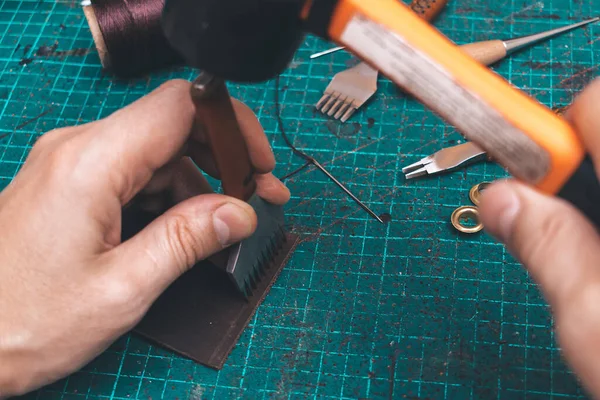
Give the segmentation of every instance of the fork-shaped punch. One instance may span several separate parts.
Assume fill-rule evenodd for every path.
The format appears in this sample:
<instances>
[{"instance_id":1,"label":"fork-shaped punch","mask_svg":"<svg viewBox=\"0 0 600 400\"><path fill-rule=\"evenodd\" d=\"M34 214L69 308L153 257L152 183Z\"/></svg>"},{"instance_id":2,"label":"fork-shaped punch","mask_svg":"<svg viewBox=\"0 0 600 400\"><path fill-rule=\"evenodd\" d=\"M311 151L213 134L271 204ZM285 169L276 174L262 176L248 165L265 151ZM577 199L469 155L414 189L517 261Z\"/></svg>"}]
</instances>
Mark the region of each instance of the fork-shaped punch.
<instances>
[{"instance_id":1,"label":"fork-shaped punch","mask_svg":"<svg viewBox=\"0 0 600 400\"><path fill-rule=\"evenodd\" d=\"M336 74L331 82L326 89L323 96L316 105L316 108L323 113L345 122L377 91L377 85L378 71L363 62L353 67Z\"/></svg>"},{"instance_id":2,"label":"fork-shaped punch","mask_svg":"<svg viewBox=\"0 0 600 400\"><path fill-rule=\"evenodd\" d=\"M477 145L471 142L467 142L459 145L443 149L431 155L424 158L417 162L402 169L405 174L406 179L412 179L428 175L435 175L444 172L452 171L469 164L488 159L487 153Z\"/></svg>"}]
</instances>

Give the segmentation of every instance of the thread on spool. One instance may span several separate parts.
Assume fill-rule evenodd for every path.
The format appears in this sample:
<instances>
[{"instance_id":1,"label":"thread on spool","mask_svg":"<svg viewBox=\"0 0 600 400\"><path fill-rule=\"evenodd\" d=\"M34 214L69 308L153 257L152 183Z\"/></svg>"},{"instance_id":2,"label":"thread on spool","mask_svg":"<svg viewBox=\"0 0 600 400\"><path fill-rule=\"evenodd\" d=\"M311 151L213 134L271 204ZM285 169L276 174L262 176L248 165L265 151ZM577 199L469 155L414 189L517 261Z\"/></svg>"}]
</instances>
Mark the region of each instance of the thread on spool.
<instances>
[{"instance_id":1,"label":"thread on spool","mask_svg":"<svg viewBox=\"0 0 600 400\"><path fill-rule=\"evenodd\" d=\"M104 67L120 77L129 78L139 76L160 69L182 64L183 60L179 55L169 44L163 32L161 24L162 11L164 7L164 0L91 0L91 6L94 12L85 12L91 30ZM94 34L95 26L99 28L101 38Z\"/></svg>"}]
</instances>

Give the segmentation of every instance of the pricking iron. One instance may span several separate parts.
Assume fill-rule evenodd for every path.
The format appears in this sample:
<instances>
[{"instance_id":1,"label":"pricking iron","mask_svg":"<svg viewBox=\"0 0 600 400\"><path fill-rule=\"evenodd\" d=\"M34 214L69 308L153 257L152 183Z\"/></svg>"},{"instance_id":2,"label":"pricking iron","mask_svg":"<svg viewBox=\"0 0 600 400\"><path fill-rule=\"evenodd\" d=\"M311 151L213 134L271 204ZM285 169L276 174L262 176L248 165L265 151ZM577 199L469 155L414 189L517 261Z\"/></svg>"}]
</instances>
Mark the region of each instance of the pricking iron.
<instances>
[{"instance_id":1,"label":"pricking iron","mask_svg":"<svg viewBox=\"0 0 600 400\"><path fill-rule=\"evenodd\" d=\"M284 216L282 207L268 203L257 195L255 175L245 140L241 132L225 82L218 78L203 72L192 84L191 95L196 108L196 122L205 128L207 138L221 179L224 194L247 202L255 209L258 219L257 230L252 236L228 249L228 258L226 262L219 262L221 268L224 268L237 289L246 297L251 296L253 290L263 274L263 270L287 240L284 228Z\"/></svg>"}]
</instances>

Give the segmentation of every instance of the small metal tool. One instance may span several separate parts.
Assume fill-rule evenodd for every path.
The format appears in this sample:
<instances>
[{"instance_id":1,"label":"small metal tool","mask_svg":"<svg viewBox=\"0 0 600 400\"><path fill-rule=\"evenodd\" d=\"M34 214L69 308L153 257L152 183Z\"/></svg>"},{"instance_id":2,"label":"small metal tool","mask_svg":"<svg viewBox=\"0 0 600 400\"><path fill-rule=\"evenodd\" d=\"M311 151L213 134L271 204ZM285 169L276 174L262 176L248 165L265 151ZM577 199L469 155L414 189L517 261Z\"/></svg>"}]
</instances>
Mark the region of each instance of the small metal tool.
<instances>
[{"instance_id":1,"label":"small metal tool","mask_svg":"<svg viewBox=\"0 0 600 400\"><path fill-rule=\"evenodd\" d=\"M228 260L219 266L224 269L237 289L246 297L252 296L252 290L258 286L267 266L286 241L286 234L284 228L284 215L282 207L268 203L257 195L255 174L246 143L237 120L225 82L203 71L192 85L191 94L196 110L196 124L205 127L206 134L221 180L224 194L248 202L255 210L258 222L256 231L253 235L227 250Z\"/></svg>"},{"instance_id":2,"label":"small metal tool","mask_svg":"<svg viewBox=\"0 0 600 400\"><path fill-rule=\"evenodd\" d=\"M378 71L365 62L362 62L356 66L336 74L326 89L323 96L316 105L316 109L329 116L339 120L345 122L377 92L377 87ZM418 15L426 21L432 21L444 8L449 0L413 0L409 7ZM346 48L342 46L312 55L311 58L315 58Z\"/></svg>"},{"instance_id":3,"label":"small metal tool","mask_svg":"<svg viewBox=\"0 0 600 400\"><path fill-rule=\"evenodd\" d=\"M339 46L321 52L315 53L310 56L310 59L315 59L341 50L345 49L345 46Z\"/></svg>"},{"instance_id":4,"label":"small metal tool","mask_svg":"<svg viewBox=\"0 0 600 400\"><path fill-rule=\"evenodd\" d=\"M443 149L431 155L426 157L415 163L403 168L402 172L406 174L406 179L412 179L427 175L433 175L454 170L476 162L482 161L489 158L483 150L472 142L468 142L463 144ZM570 105L559 107L552 110L558 115L562 115L569 109Z\"/></svg>"},{"instance_id":5,"label":"small metal tool","mask_svg":"<svg viewBox=\"0 0 600 400\"><path fill-rule=\"evenodd\" d=\"M378 71L373 68L366 63L363 62L353 67L336 74L333 79L327 87L322 97L316 105L316 109L323 113L345 122L365 103L377 92L377 85Z\"/></svg>"},{"instance_id":6,"label":"small metal tool","mask_svg":"<svg viewBox=\"0 0 600 400\"><path fill-rule=\"evenodd\" d=\"M454 170L460 167L476 162L484 160L487 158L486 152L472 142L468 142L463 144L443 149L432 155L426 157L417 162L402 169L402 171L405 175L406 179L412 179L428 175L433 175Z\"/></svg>"}]
</instances>

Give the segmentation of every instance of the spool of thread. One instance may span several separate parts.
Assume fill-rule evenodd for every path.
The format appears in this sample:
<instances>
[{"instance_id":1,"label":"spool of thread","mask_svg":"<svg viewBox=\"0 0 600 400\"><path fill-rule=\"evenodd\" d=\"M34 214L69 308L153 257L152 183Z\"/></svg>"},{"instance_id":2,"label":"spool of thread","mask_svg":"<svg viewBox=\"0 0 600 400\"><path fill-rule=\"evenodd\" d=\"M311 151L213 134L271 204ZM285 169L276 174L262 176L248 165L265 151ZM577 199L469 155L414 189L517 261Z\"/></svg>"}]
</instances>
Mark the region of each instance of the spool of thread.
<instances>
[{"instance_id":1,"label":"spool of thread","mask_svg":"<svg viewBox=\"0 0 600 400\"><path fill-rule=\"evenodd\" d=\"M93 0L82 3L84 14L86 18L103 67L120 77L126 78L137 77L156 70L182 64L183 60L174 49L170 47L161 27L161 16L164 5L164 0Z\"/></svg>"}]
</instances>

